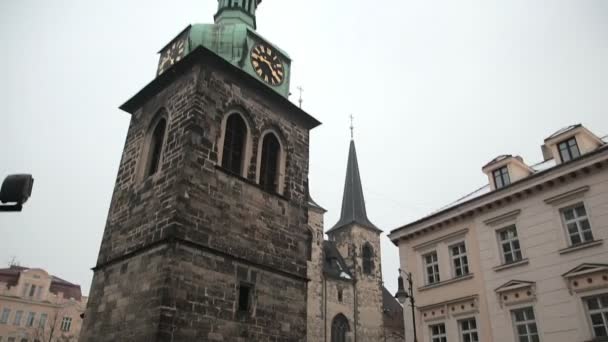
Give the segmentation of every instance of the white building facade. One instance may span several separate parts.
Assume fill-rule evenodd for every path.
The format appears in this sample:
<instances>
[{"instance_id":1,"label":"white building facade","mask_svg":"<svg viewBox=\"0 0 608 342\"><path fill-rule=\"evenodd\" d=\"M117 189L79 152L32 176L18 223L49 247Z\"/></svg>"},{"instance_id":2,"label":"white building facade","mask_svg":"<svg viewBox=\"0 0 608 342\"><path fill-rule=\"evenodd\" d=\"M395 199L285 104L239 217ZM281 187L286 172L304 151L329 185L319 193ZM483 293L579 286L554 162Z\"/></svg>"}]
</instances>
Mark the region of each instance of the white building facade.
<instances>
[{"instance_id":1,"label":"white building facade","mask_svg":"<svg viewBox=\"0 0 608 342\"><path fill-rule=\"evenodd\" d=\"M395 230L388 236L400 248L401 268L413 273L417 306L417 336L419 341L575 342L608 340L608 244L608 146L605 142L580 124L558 131L543 142L543 163L529 166L520 157L507 155L496 158L482 168L488 178L489 184L438 212ZM413 328L408 318L406 329L411 337Z\"/></svg>"}]
</instances>

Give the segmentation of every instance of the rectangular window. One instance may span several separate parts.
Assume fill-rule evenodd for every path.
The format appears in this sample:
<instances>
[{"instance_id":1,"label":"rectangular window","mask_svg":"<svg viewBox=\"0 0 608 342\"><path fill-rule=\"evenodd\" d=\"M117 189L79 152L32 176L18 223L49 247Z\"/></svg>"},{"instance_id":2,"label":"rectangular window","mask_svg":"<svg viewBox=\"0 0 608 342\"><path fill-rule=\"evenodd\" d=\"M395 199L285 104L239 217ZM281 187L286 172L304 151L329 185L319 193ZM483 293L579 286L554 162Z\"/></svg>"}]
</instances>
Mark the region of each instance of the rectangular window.
<instances>
[{"instance_id":1,"label":"rectangular window","mask_svg":"<svg viewBox=\"0 0 608 342\"><path fill-rule=\"evenodd\" d=\"M464 276L469 274L469 269L468 260L466 252L466 247L464 242L454 245L450 246L450 250L453 264L454 268L454 276L459 277Z\"/></svg>"},{"instance_id":2,"label":"rectangular window","mask_svg":"<svg viewBox=\"0 0 608 342\"><path fill-rule=\"evenodd\" d=\"M8 337L8 342L15 342L15 338L13 337Z\"/></svg>"},{"instance_id":3,"label":"rectangular window","mask_svg":"<svg viewBox=\"0 0 608 342\"><path fill-rule=\"evenodd\" d=\"M446 333L445 326L442 322L441 324L432 325L428 328L430 328L431 338L431 342L447 342L447 338Z\"/></svg>"},{"instance_id":4,"label":"rectangular window","mask_svg":"<svg viewBox=\"0 0 608 342\"><path fill-rule=\"evenodd\" d=\"M425 265L426 275L427 284L433 284L439 282L440 280L438 261L437 252L433 252L423 256L424 261Z\"/></svg>"},{"instance_id":5,"label":"rectangular window","mask_svg":"<svg viewBox=\"0 0 608 342\"><path fill-rule=\"evenodd\" d=\"M569 139L558 144L559 153L561 158L562 162L566 162L579 157L580 153L577 143L576 139L573 137Z\"/></svg>"},{"instance_id":6,"label":"rectangular window","mask_svg":"<svg viewBox=\"0 0 608 342\"><path fill-rule=\"evenodd\" d=\"M29 283L25 283L23 289L22 293L22 297L26 297L27 293L28 293L30 285Z\"/></svg>"},{"instance_id":7,"label":"rectangular window","mask_svg":"<svg viewBox=\"0 0 608 342\"><path fill-rule=\"evenodd\" d=\"M478 331L477 332L476 320L475 318L472 318L459 321L459 325L461 338L461 342L479 342Z\"/></svg>"},{"instance_id":8,"label":"rectangular window","mask_svg":"<svg viewBox=\"0 0 608 342\"><path fill-rule=\"evenodd\" d=\"M23 312L24 311L16 311L15 317L14 320L14 325L18 325L17 326L21 325L21 320Z\"/></svg>"},{"instance_id":9,"label":"rectangular window","mask_svg":"<svg viewBox=\"0 0 608 342\"><path fill-rule=\"evenodd\" d=\"M45 329L46 325L47 318L47 314L45 313L44 313L40 315L39 326L39 328Z\"/></svg>"},{"instance_id":10,"label":"rectangular window","mask_svg":"<svg viewBox=\"0 0 608 342\"><path fill-rule=\"evenodd\" d=\"M571 245L576 245L588 242L593 241L593 236L591 228L587 215L585 207L583 203L579 203L574 206L561 210L562 217L568 234L569 240Z\"/></svg>"},{"instance_id":11,"label":"rectangular window","mask_svg":"<svg viewBox=\"0 0 608 342\"><path fill-rule=\"evenodd\" d=\"M29 293L29 297L34 297L36 290L37 287L35 285L31 285Z\"/></svg>"},{"instance_id":12,"label":"rectangular window","mask_svg":"<svg viewBox=\"0 0 608 342\"><path fill-rule=\"evenodd\" d=\"M510 185L510 177L508 172L508 168L509 167L505 166L501 168L494 171L493 170L493 175L496 189L499 189L504 187Z\"/></svg>"},{"instance_id":13,"label":"rectangular window","mask_svg":"<svg viewBox=\"0 0 608 342\"><path fill-rule=\"evenodd\" d=\"M34 323L35 317L36 314L34 312L30 312L27 318L26 322L26 326L28 327L32 327Z\"/></svg>"},{"instance_id":14,"label":"rectangular window","mask_svg":"<svg viewBox=\"0 0 608 342\"><path fill-rule=\"evenodd\" d=\"M12 311L8 308L4 308L0 317L0 323L4 324L8 323L9 319L10 311Z\"/></svg>"},{"instance_id":15,"label":"rectangular window","mask_svg":"<svg viewBox=\"0 0 608 342\"><path fill-rule=\"evenodd\" d=\"M608 337L608 294L604 294L592 297L584 299L587 309L590 320L591 326L593 331L594 337L599 338L604 338Z\"/></svg>"},{"instance_id":16,"label":"rectangular window","mask_svg":"<svg viewBox=\"0 0 608 342\"><path fill-rule=\"evenodd\" d=\"M69 332L71 327L72 319L71 317L65 317L62 319L61 328L60 326L61 331L65 332Z\"/></svg>"},{"instance_id":17,"label":"rectangular window","mask_svg":"<svg viewBox=\"0 0 608 342\"><path fill-rule=\"evenodd\" d=\"M503 258L503 263L506 264L512 263L523 259L522 255L519 241L516 228L515 226L511 226L500 231L498 233L499 240Z\"/></svg>"},{"instance_id":18,"label":"rectangular window","mask_svg":"<svg viewBox=\"0 0 608 342\"><path fill-rule=\"evenodd\" d=\"M242 312L249 312L251 307L251 299L253 291L253 286L249 284L243 283L241 283L239 287L238 306L238 310Z\"/></svg>"},{"instance_id":19,"label":"rectangular window","mask_svg":"<svg viewBox=\"0 0 608 342\"><path fill-rule=\"evenodd\" d=\"M537 327L535 320L535 316L532 307L528 307L526 308L519 309L511 311L515 330L518 342L539 342L539 339Z\"/></svg>"}]
</instances>

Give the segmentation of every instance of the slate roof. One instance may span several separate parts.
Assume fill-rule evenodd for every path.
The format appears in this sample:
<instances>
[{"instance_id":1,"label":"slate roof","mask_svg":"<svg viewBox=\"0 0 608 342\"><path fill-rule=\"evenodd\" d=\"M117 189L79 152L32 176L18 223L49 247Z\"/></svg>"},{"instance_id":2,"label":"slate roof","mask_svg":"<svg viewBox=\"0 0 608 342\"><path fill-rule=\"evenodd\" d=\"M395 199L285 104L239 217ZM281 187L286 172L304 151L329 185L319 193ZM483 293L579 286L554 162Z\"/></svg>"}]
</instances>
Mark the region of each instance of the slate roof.
<instances>
[{"instance_id":1,"label":"slate roof","mask_svg":"<svg viewBox=\"0 0 608 342\"><path fill-rule=\"evenodd\" d=\"M340 253L336 247L334 242L330 241L324 241L323 244L324 261L323 266L323 270L324 274L332 278L351 281L353 277L349 270L347 265Z\"/></svg>"},{"instance_id":2,"label":"slate roof","mask_svg":"<svg viewBox=\"0 0 608 342\"><path fill-rule=\"evenodd\" d=\"M383 312L385 317L384 322L385 327L390 327L394 329L399 331L403 331L404 324L403 317L403 308L393 295L384 287L382 288L383 292L382 294L383 298Z\"/></svg>"},{"instance_id":3,"label":"slate roof","mask_svg":"<svg viewBox=\"0 0 608 342\"><path fill-rule=\"evenodd\" d=\"M82 297L81 289L79 285L74 284L55 276L51 276L50 292L56 295L60 292L63 293L65 298L73 298L80 301ZM16 266L10 266L10 268L4 268L0 269L0 282L5 282L10 287L17 286L21 272L28 270L30 269L26 267Z\"/></svg>"},{"instance_id":4,"label":"slate roof","mask_svg":"<svg viewBox=\"0 0 608 342\"><path fill-rule=\"evenodd\" d=\"M352 224L357 224L361 226L372 230L378 233L382 232L368 219L367 215L357 159L354 140L351 140L350 144L346 175L340 220L326 233L330 233Z\"/></svg>"},{"instance_id":5,"label":"slate roof","mask_svg":"<svg viewBox=\"0 0 608 342\"><path fill-rule=\"evenodd\" d=\"M550 140L560 135L575 129L580 127L583 125L579 124L575 124L575 125L568 126L561 129L557 131L551 135L547 138L544 140L546 141Z\"/></svg>"},{"instance_id":6,"label":"slate roof","mask_svg":"<svg viewBox=\"0 0 608 342\"><path fill-rule=\"evenodd\" d=\"M464 203L491 192L491 188L489 184L486 184L478 189L445 206L440 208L430 215L441 212L461 204ZM536 173L539 173L547 170L557 166L555 159L551 159L535 164L529 167ZM608 143L608 135L601 138L604 143ZM563 133L568 130L562 129L554 134ZM571 126L570 130L571 129L576 128L575 126Z\"/></svg>"}]
</instances>

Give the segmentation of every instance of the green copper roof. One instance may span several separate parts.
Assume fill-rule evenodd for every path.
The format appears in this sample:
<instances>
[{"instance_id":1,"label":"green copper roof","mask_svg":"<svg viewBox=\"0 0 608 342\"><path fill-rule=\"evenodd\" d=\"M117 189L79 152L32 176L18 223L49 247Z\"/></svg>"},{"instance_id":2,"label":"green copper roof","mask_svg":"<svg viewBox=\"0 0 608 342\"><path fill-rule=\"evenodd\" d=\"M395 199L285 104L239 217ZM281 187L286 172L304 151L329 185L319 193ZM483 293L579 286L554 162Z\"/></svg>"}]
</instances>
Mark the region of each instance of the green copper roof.
<instances>
[{"instance_id":1,"label":"green copper roof","mask_svg":"<svg viewBox=\"0 0 608 342\"><path fill-rule=\"evenodd\" d=\"M257 8L261 2L261 0L218 0L218 11L214 17L216 24L226 24L243 23L255 29L256 27L256 19L255 15Z\"/></svg>"},{"instance_id":2,"label":"green copper roof","mask_svg":"<svg viewBox=\"0 0 608 342\"><path fill-rule=\"evenodd\" d=\"M267 86L286 97L290 94L289 90L291 71L291 61L288 54L258 34L255 30L256 25L255 14L261 0L218 0L218 11L214 17L215 24L195 24L188 27L163 49L161 53L176 41L187 39L185 51L180 59L184 57L201 46L213 52L233 65L245 71L262 82L260 77L253 68L250 58L251 50L258 44L267 45L275 50L278 54L282 56L284 79L280 84L269 84L267 79L265 80Z\"/></svg>"}]
</instances>

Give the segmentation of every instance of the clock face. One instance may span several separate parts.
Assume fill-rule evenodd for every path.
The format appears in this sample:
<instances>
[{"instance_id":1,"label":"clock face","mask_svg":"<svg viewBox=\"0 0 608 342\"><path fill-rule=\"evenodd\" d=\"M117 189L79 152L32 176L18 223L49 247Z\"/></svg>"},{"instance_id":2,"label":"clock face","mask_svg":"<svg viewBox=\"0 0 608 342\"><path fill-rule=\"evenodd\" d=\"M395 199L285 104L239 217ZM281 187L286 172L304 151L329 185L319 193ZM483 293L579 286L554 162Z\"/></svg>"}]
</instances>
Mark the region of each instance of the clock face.
<instances>
[{"instance_id":1,"label":"clock face","mask_svg":"<svg viewBox=\"0 0 608 342\"><path fill-rule=\"evenodd\" d=\"M162 74L166 70L171 66L181 60L184 56L186 49L187 38L178 38L173 42L169 44L161 54L158 70L158 75Z\"/></svg>"},{"instance_id":2,"label":"clock face","mask_svg":"<svg viewBox=\"0 0 608 342\"><path fill-rule=\"evenodd\" d=\"M270 47L264 44L257 44L251 51L251 62L254 70L260 79L273 86L278 86L282 84L285 78L285 70L284 65L278 53Z\"/></svg>"}]
</instances>

